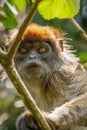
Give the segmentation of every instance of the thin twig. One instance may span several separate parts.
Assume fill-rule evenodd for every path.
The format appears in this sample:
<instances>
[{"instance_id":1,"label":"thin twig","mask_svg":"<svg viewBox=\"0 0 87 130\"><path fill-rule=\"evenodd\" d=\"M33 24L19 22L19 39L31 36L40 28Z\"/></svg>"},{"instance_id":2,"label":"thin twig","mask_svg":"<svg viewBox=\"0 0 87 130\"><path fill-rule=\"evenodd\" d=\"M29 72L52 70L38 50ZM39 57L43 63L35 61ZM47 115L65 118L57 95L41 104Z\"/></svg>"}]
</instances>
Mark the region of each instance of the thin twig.
<instances>
[{"instance_id":1,"label":"thin twig","mask_svg":"<svg viewBox=\"0 0 87 130\"><path fill-rule=\"evenodd\" d=\"M36 0L34 4L32 6L27 15L20 28L19 29L18 33L15 39L13 44L12 45L11 49L9 51L8 55L10 59L14 59L13 58L15 54L22 39L22 36L26 28L31 21L33 16L34 16L36 10L38 5L39 4L41 0Z\"/></svg>"},{"instance_id":2,"label":"thin twig","mask_svg":"<svg viewBox=\"0 0 87 130\"><path fill-rule=\"evenodd\" d=\"M74 27L79 34L85 42L87 45L87 34L85 32L75 20L76 19L68 19L68 20Z\"/></svg>"}]
</instances>

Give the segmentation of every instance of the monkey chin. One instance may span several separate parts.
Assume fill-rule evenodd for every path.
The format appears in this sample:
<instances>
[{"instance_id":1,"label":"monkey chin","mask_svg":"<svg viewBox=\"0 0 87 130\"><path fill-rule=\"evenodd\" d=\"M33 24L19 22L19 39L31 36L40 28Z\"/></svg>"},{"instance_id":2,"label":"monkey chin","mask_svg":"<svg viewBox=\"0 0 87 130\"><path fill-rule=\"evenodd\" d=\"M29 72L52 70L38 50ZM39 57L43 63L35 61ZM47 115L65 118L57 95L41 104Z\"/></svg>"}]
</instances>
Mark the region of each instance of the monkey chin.
<instances>
[{"instance_id":1,"label":"monkey chin","mask_svg":"<svg viewBox=\"0 0 87 130\"><path fill-rule=\"evenodd\" d=\"M40 79L40 80L44 77L45 73L45 72L44 68L43 70L41 66L36 66L32 65L34 66L28 66L26 70L26 74L24 71L25 78L27 74L27 76L30 80L31 78L32 83L33 81L32 82L33 78L35 80Z\"/></svg>"},{"instance_id":2,"label":"monkey chin","mask_svg":"<svg viewBox=\"0 0 87 130\"><path fill-rule=\"evenodd\" d=\"M28 72L30 73L28 74L33 74L31 73L35 74L39 73L41 69L41 65L33 63L31 63L26 67Z\"/></svg>"},{"instance_id":3,"label":"monkey chin","mask_svg":"<svg viewBox=\"0 0 87 130\"><path fill-rule=\"evenodd\" d=\"M27 71L29 72L29 75L34 75L32 76L37 75L38 77L38 73L39 75L41 71L41 67L37 66L38 67L34 66L32 67L28 67Z\"/></svg>"}]
</instances>

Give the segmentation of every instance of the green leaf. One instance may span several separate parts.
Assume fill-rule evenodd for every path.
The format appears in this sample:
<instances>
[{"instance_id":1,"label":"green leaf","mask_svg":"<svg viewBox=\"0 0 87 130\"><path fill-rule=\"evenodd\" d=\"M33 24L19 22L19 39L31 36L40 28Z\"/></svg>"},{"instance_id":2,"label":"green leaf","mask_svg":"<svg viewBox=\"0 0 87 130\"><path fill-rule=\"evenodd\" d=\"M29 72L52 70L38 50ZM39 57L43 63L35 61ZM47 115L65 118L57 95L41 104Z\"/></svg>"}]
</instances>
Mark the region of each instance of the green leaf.
<instances>
[{"instance_id":1,"label":"green leaf","mask_svg":"<svg viewBox=\"0 0 87 130\"><path fill-rule=\"evenodd\" d=\"M27 4L26 0L8 0L9 3L16 6L18 10L22 11L25 7Z\"/></svg>"},{"instance_id":2,"label":"green leaf","mask_svg":"<svg viewBox=\"0 0 87 130\"><path fill-rule=\"evenodd\" d=\"M77 56L80 57L82 62L87 62L87 52L77 52Z\"/></svg>"},{"instance_id":3,"label":"green leaf","mask_svg":"<svg viewBox=\"0 0 87 130\"><path fill-rule=\"evenodd\" d=\"M8 2L12 5L14 5L14 0L8 0Z\"/></svg>"},{"instance_id":4,"label":"green leaf","mask_svg":"<svg viewBox=\"0 0 87 130\"><path fill-rule=\"evenodd\" d=\"M49 20L54 18L58 18L62 19L67 18L71 18L75 16L79 11L80 7L80 0L42 0L39 5L38 8L39 13L46 19ZM33 1L35 0L31 0Z\"/></svg>"},{"instance_id":5,"label":"green leaf","mask_svg":"<svg viewBox=\"0 0 87 130\"><path fill-rule=\"evenodd\" d=\"M2 24L3 23L5 27L10 29L13 28L17 25L17 21L16 17L12 11L10 9L6 3L5 5L4 3L3 10L5 14L5 19L2 20Z\"/></svg>"},{"instance_id":6,"label":"green leaf","mask_svg":"<svg viewBox=\"0 0 87 130\"><path fill-rule=\"evenodd\" d=\"M87 67L87 52L83 52L79 51L76 53L79 58L80 56L80 60L82 64L83 65Z\"/></svg>"},{"instance_id":7,"label":"green leaf","mask_svg":"<svg viewBox=\"0 0 87 130\"><path fill-rule=\"evenodd\" d=\"M87 66L87 62L83 64L86 68Z\"/></svg>"},{"instance_id":8,"label":"green leaf","mask_svg":"<svg viewBox=\"0 0 87 130\"><path fill-rule=\"evenodd\" d=\"M26 4L26 0L14 0L14 2L16 6L19 10L23 10L25 8Z\"/></svg>"}]
</instances>

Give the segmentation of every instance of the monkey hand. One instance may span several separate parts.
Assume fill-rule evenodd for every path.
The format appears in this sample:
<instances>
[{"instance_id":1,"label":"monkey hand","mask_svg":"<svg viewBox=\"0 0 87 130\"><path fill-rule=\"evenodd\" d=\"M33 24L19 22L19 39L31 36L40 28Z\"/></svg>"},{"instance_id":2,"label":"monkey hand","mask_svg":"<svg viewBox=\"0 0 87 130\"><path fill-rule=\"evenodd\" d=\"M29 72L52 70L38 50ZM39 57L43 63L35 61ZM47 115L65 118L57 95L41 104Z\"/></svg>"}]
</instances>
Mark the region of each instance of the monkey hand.
<instances>
[{"instance_id":1,"label":"monkey hand","mask_svg":"<svg viewBox=\"0 0 87 130\"><path fill-rule=\"evenodd\" d=\"M23 113L18 119L16 124L17 130L41 130L37 123L36 122L31 114L27 111ZM51 120L49 119L51 118L49 118L47 113L42 113L45 118L50 126L52 130L58 130L55 126L54 122Z\"/></svg>"},{"instance_id":2,"label":"monkey hand","mask_svg":"<svg viewBox=\"0 0 87 130\"><path fill-rule=\"evenodd\" d=\"M16 124L17 130L40 130L40 129L37 124L32 115L27 111L23 113L18 119Z\"/></svg>"}]
</instances>

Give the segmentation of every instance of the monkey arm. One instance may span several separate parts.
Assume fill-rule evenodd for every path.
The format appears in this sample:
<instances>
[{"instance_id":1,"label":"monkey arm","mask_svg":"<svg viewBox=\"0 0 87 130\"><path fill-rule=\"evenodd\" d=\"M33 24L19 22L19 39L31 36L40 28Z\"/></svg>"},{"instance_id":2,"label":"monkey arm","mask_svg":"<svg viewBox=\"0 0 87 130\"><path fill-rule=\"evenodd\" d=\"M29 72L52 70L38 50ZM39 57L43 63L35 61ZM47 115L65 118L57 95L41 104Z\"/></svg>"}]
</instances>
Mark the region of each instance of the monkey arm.
<instances>
[{"instance_id":1,"label":"monkey arm","mask_svg":"<svg viewBox=\"0 0 87 130\"><path fill-rule=\"evenodd\" d=\"M68 102L61 106L57 108L51 113L49 115L49 119L47 120L51 121L50 120L54 122L52 123L55 123L57 129L62 129L60 130L65 129L71 128L73 125L81 125L79 126L83 125L81 126L87 125L87 93L83 95L73 99L69 102Z\"/></svg>"}]
</instances>

